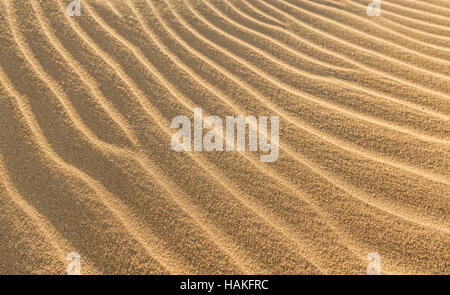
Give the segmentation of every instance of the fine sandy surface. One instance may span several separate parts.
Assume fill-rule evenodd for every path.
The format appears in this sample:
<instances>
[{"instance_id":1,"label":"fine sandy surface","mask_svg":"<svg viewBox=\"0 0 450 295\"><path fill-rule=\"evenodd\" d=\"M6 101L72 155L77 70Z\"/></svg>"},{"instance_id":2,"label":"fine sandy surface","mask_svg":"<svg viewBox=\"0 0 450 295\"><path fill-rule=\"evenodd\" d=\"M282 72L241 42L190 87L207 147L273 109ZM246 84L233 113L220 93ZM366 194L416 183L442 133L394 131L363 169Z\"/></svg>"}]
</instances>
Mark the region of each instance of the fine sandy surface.
<instances>
[{"instance_id":1,"label":"fine sandy surface","mask_svg":"<svg viewBox=\"0 0 450 295\"><path fill-rule=\"evenodd\" d=\"M382 274L450 274L450 2L445 0L382 0L381 16L369 17L366 12L367 0L82 0L81 17L70 17L65 13L69 0L0 0L0 273L66 273L68 252L80 253L82 274L365 274L370 251L380 254ZM275 163L261 163L256 152L176 152L171 149L172 119L180 114L193 118L193 108L203 108L203 114L223 118L228 115L280 116L280 156Z\"/></svg>"}]
</instances>

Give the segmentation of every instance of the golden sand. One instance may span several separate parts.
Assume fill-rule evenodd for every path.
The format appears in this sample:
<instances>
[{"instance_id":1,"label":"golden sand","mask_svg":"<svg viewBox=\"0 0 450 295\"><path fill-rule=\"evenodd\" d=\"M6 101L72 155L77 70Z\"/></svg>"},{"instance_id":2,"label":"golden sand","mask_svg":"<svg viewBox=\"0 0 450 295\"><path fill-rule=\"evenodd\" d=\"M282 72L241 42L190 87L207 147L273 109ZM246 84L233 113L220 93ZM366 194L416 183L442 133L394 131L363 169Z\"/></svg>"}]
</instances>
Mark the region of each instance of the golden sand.
<instances>
[{"instance_id":1,"label":"golden sand","mask_svg":"<svg viewBox=\"0 0 450 295\"><path fill-rule=\"evenodd\" d=\"M0 2L0 274L66 273L67 263L68 252L80 253L82 274L365 274L370 251L380 254L382 274L450 274L450 2L445 0L382 0L381 15L370 17L365 11L370 0L82 0L81 16L68 16L65 8L71 1L49 0L4 0ZM171 146L171 120L180 114L192 118L194 108L201 108L206 116L280 116L279 156L276 162L262 163L256 152L175 152Z\"/></svg>"}]
</instances>

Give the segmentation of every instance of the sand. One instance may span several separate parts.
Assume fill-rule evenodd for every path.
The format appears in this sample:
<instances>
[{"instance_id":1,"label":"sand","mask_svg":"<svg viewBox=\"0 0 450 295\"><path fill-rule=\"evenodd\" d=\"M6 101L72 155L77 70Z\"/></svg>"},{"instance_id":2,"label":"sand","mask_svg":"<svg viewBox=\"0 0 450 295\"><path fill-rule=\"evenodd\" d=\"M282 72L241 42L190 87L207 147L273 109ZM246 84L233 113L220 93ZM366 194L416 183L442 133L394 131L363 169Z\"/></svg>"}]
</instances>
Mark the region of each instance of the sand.
<instances>
[{"instance_id":1,"label":"sand","mask_svg":"<svg viewBox=\"0 0 450 295\"><path fill-rule=\"evenodd\" d=\"M368 17L366 0L82 0L81 16L68 17L65 7L72 1L46 0L1 0L0 5L0 274L66 274L68 252L80 253L82 274L366 274L371 251L379 254L381 274L450 274L450 2L443 0L382 0L381 16ZM192 118L194 108L202 108L204 116L280 116L279 157L275 162L263 163L256 152L176 152L171 148L172 118L182 115Z\"/></svg>"}]
</instances>

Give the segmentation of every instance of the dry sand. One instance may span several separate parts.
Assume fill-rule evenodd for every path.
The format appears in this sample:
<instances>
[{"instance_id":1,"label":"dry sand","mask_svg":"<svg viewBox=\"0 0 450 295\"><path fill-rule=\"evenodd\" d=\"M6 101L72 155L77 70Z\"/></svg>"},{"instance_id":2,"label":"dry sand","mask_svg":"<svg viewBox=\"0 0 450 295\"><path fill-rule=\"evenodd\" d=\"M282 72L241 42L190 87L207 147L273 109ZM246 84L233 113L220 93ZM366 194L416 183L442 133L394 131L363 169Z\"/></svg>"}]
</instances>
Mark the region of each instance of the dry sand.
<instances>
[{"instance_id":1,"label":"dry sand","mask_svg":"<svg viewBox=\"0 0 450 295\"><path fill-rule=\"evenodd\" d=\"M1 0L0 5L0 273L66 273L66 255L73 251L80 253L83 274L366 274L368 252L380 253L382 274L450 274L450 2L445 0L383 0L379 18L366 15L367 0L82 0L81 17L69 17L65 11L71 0ZM197 106L210 115L280 116L280 158L274 163L261 163L257 154L249 152L174 152L171 147L171 120L179 114L190 117Z\"/></svg>"}]
</instances>

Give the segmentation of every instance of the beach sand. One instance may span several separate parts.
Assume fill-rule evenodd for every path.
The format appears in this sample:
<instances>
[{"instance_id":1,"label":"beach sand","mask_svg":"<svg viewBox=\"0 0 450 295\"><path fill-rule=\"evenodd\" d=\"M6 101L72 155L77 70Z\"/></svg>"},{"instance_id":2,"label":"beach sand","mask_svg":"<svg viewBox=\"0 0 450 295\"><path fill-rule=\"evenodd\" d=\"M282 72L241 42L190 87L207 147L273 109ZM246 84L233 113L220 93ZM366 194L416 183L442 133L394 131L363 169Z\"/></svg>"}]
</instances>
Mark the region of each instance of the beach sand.
<instances>
[{"instance_id":1,"label":"beach sand","mask_svg":"<svg viewBox=\"0 0 450 295\"><path fill-rule=\"evenodd\" d=\"M382 0L381 16L367 16L368 0L81 0L81 16L69 16L66 11L69 0L4 0L0 2L0 274L66 274L68 252L80 254L82 274L366 274L372 252L379 254L381 274L450 274L450 1L441 0ZM194 108L202 108L204 116L279 116L279 158L273 162L260 162L259 152L176 152L171 148L172 118L182 115L192 119Z\"/></svg>"}]
</instances>

